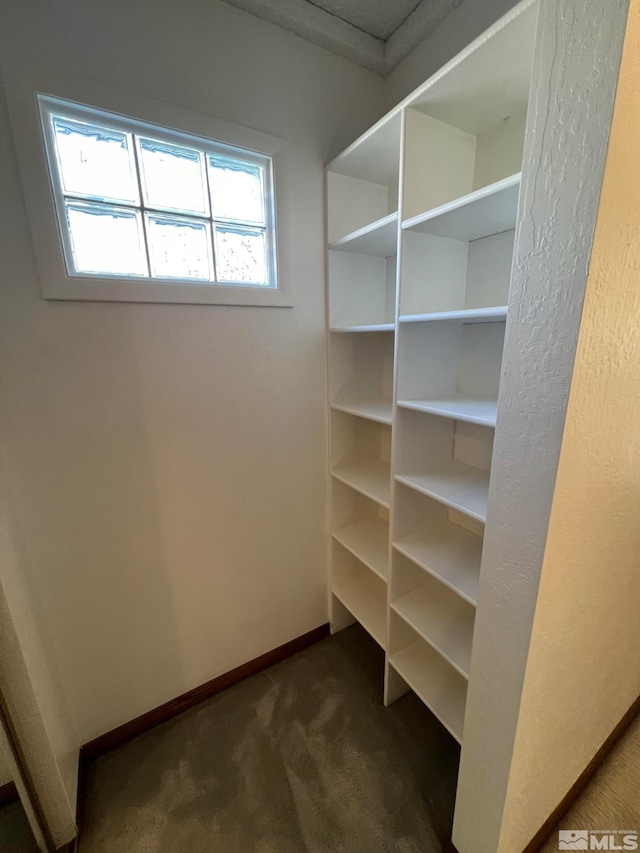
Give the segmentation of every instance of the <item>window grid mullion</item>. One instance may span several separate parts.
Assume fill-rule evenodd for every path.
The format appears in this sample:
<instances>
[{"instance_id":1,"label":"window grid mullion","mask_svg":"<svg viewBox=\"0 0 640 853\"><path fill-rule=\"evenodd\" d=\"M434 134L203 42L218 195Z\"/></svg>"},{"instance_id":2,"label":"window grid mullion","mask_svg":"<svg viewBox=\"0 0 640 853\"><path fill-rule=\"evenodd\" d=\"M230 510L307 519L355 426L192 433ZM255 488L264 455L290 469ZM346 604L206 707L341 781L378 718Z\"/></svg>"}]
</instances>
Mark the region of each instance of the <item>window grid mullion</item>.
<instances>
[{"instance_id":1,"label":"window grid mullion","mask_svg":"<svg viewBox=\"0 0 640 853\"><path fill-rule=\"evenodd\" d=\"M203 151L204 161L204 167L207 189L210 215L209 216L211 239L213 270L213 281L218 283L217 257L215 243L215 223L213 217L213 200L209 176L208 151Z\"/></svg>"},{"instance_id":2,"label":"window grid mullion","mask_svg":"<svg viewBox=\"0 0 640 853\"><path fill-rule=\"evenodd\" d=\"M106 206L126 207L132 210L140 210L141 206L132 202L119 200L109 200L97 198L93 196L80 194L81 193L70 193L62 190L62 196L65 200L76 201Z\"/></svg>"},{"instance_id":3,"label":"window grid mullion","mask_svg":"<svg viewBox=\"0 0 640 853\"><path fill-rule=\"evenodd\" d=\"M151 263L151 259L147 226L145 212L144 199L138 154L137 138L137 134L132 134L132 146L134 153L134 161L136 172L136 177L139 193L142 224L146 258L149 278L153 278L153 269Z\"/></svg>"}]
</instances>

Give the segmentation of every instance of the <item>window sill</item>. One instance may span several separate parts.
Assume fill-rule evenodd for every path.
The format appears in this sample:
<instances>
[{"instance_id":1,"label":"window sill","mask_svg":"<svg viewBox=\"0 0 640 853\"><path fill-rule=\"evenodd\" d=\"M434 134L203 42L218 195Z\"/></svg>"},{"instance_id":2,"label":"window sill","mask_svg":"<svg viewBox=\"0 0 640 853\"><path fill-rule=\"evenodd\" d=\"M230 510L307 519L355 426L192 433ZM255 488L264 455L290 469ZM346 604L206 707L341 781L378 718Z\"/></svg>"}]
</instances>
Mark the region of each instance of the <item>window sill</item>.
<instances>
[{"instance_id":1,"label":"window sill","mask_svg":"<svg viewBox=\"0 0 640 853\"><path fill-rule=\"evenodd\" d=\"M157 303L170 303L278 307L292 307L294 303L290 296L279 289L261 286L207 284L193 281L134 281L125 278L65 277L53 282L50 277L41 279L45 299L56 300Z\"/></svg>"}]
</instances>

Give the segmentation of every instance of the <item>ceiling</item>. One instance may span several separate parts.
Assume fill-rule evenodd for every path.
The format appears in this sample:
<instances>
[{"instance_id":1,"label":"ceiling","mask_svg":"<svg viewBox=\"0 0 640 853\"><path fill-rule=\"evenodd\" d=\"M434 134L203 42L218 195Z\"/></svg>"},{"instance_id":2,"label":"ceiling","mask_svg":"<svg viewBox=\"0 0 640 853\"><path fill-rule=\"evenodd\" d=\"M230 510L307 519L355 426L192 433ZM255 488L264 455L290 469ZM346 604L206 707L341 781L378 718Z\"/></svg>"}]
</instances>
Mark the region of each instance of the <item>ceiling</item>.
<instances>
[{"instance_id":1,"label":"ceiling","mask_svg":"<svg viewBox=\"0 0 640 853\"><path fill-rule=\"evenodd\" d=\"M308 0L314 5L321 8L339 18L375 37L384 40L388 39L415 8L420 4L420 0L363 0Z\"/></svg>"},{"instance_id":2,"label":"ceiling","mask_svg":"<svg viewBox=\"0 0 640 853\"><path fill-rule=\"evenodd\" d=\"M420 42L429 35L462 0L225 0L233 5L280 26L306 39L384 76L390 73L405 56Z\"/></svg>"}]
</instances>

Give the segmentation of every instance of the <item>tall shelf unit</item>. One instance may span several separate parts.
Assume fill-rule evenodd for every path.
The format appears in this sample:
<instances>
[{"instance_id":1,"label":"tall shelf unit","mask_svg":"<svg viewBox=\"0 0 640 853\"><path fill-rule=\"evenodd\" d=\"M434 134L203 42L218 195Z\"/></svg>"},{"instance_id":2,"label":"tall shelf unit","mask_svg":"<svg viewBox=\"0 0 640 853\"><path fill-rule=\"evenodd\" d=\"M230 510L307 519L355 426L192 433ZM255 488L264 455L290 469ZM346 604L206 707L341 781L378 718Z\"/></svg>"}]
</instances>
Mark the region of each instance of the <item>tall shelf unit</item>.
<instances>
[{"instance_id":1,"label":"tall shelf unit","mask_svg":"<svg viewBox=\"0 0 640 853\"><path fill-rule=\"evenodd\" d=\"M537 16L536 0L525 0L381 120L327 167L328 258L328 370L330 445L330 587L332 631L359 621L385 651L384 703L389 704L412 689L458 742L462 744L467 686L471 674L474 623L481 581L481 562L495 426L501 406L500 383Z\"/></svg>"}]
</instances>

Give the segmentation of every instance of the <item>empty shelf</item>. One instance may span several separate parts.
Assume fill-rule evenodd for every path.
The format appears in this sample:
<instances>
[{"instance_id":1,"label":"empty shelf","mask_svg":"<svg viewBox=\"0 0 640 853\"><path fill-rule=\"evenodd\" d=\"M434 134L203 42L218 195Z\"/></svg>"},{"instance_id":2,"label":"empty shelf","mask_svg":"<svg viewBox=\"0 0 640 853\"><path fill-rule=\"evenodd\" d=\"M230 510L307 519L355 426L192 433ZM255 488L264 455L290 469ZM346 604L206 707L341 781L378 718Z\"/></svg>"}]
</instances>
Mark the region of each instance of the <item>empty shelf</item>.
<instances>
[{"instance_id":1,"label":"empty shelf","mask_svg":"<svg viewBox=\"0 0 640 853\"><path fill-rule=\"evenodd\" d=\"M333 538L360 560L364 564L382 578L386 579L388 575L389 526L387 522L377 517L358 522L337 530L333 534Z\"/></svg>"},{"instance_id":2,"label":"empty shelf","mask_svg":"<svg viewBox=\"0 0 640 853\"><path fill-rule=\"evenodd\" d=\"M386 257L397 253L397 231L398 213L394 212L329 244L330 250L372 255Z\"/></svg>"},{"instance_id":3,"label":"empty shelf","mask_svg":"<svg viewBox=\"0 0 640 853\"><path fill-rule=\"evenodd\" d=\"M469 675L474 622L474 612L472 608L445 588L432 580L423 586L400 598L390 606L400 615L428 642L448 660L466 679Z\"/></svg>"},{"instance_id":4,"label":"empty shelf","mask_svg":"<svg viewBox=\"0 0 640 853\"><path fill-rule=\"evenodd\" d=\"M478 596L479 576L482 548L482 540L477 536L450 522L446 522L440 525L433 525L427 530L412 534L393 544L394 548L413 562L441 581L464 599L475 606Z\"/></svg>"},{"instance_id":5,"label":"empty shelf","mask_svg":"<svg viewBox=\"0 0 640 853\"><path fill-rule=\"evenodd\" d=\"M332 471L332 475L337 479L385 507L389 508L391 491L390 476L390 464L377 459L376 461L358 463L342 466Z\"/></svg>"},{"instance_id":6,"label":"empty shelf","mask_svg":"<svg viewBox=\"0 0 640 853\"><path fill-rule=\"evenodd\" d=\"M438 653L422 640L417 640L390 658L390 663L403 679L415 692L460 744L462 741L466 695L466 682Z\"/></svg>"},{"instance_id":7,"label":"empty shelf","mask_svg":"<svg viewBox=\"0 0 640 853\"><path fill-rule=\"evenodd\" d=\"M331 403L331 408L340 411L380 423L390 425L392 422L392 402L385 400L374 400L340 399Z\"/></svg>"},{"instance_id":8,"label":"empty shelf","mask_svg":"<svg viewBox=\"0 0 640 853\"><path fill-rule=\"evenodd\" d=\"M521 172L411 218L402 223L403 229L466 241L471 241L515 228L516 221Z\"/></svg>"},{"instance_id":9,"label":"empty shelf","mask_svg":"<svg viewBox=\"0 0 640 853\"><path fill-rule=\"evenodd\" d=\"M384 649L386 645L386 586L382 581L370 573L363 573L343 582L333 589L333 593L346 608Z\"/></svg>"},{"instance_id":10,"label":"empty shelf","mask_svg":"<svg viewBox=\"0 0 640 853\"><path fill-rule=\"evenodd\" d=\"M406 400L398 401L398 406L405 408L490 427L495 427L497 412L497 399L482 399L460 394L425 398L418 400Z\"/></svg>"},{"instance_id":11,"label":"empty shelf","mask_svg":"<svg viewBox=\"0 0 640 853\"><path fill-rule=\"evenodd\" d=\"M332 333L353 333L392 332L396 329L394 323L381 323L379 324L365 324L359 325L337 326L331 327L329 331Z\"/></svg>"},{"instance_id":12,"label":"empty shelf","mask_svg":"<svg viewBox=\"0 0 640 853\"><path fill-rule=\"evenodd\" d=\"M450 311L403 315L399 319L399 323L434 322L461 323L474 323L499 322L506 319L507 313L507 306L496 306L494 307L472 309L463 309Z\"/></svg>"},{"instance_id":13,"label":"empty shelf","mask_svg":"<svg viewBox=\"0 0 640 853\"><path fill-rule=\"evenodd\" d=\"M397 481L464 513L484 523L486 519L489 473L453 460L449 459L439 463L434 462L429 473L419 474L410 473L396 476Z\"/></svg>"}]
</instances>

